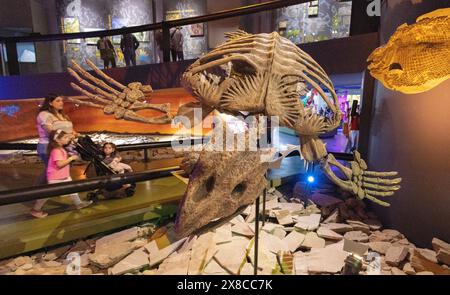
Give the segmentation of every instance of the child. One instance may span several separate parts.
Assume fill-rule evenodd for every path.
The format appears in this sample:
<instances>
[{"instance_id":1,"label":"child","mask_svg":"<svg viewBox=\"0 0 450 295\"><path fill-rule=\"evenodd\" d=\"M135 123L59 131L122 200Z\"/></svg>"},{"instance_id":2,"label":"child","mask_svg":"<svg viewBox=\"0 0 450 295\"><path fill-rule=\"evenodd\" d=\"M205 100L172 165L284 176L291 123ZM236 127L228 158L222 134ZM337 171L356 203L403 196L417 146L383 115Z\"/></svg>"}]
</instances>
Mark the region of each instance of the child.
<instances>
[{"instance_id":1,"label":"child","mask_svg":"<svg viewBox=\"0 0 450 295\"><path fill-rule=\"evenodd\" d=\"M47 178L49 184L72 181L70 174L70 163L78 159L79 157L75 155L68 157L66 150L63 147L69 143L72 136L59 129L51 132L49 138L48 152L49 156L49 160L47 168ZM30 210L31 215L37 218L45 218L48 214L42 210L42 208L48 199L40 199L35 202L34 207ZM76 208L81 209L86 207L93 203L92 201L86 202L81 201L77 192L70 195Z\"/></svg>"},{"instance_id":2,"label":"child","mask_svg":"<svg viewBox=\"0 0 450 295\"><path fill-rule=\"evenodd\" d=\"M108 142L103 145L103 152L105 157L103 161L106 164L113 170L118 173L131 172L133 172L132 168L128 165L124 163L120 163L122 159L116 150L116 145L110 142Z\"/></svg>"}]
</instances>

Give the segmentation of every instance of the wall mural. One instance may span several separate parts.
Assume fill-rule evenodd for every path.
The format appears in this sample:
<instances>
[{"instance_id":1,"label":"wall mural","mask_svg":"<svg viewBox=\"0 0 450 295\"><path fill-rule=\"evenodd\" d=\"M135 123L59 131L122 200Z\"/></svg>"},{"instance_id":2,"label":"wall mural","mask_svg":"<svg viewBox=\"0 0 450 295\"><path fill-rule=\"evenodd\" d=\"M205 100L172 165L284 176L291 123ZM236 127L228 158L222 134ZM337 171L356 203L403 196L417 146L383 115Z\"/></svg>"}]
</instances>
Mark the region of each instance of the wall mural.
<instances>
[{"instance_id":1,"label":"wall mural","mask_svg":"<svg viewBox=\"0 0 450 295\"><path fill-rule=\"evenodd\" d=\"M336 38L348 37L350 29L351 9L352 1L340 3L335 0L320 0L307 3L301 4L288 7L278 10L277 23L279 33L284 36L296 44L312 42ZM318 4L318 13L311 14L310 6Z\"/></svg>"},{"instance_id":2,"label":"wall mural","mask_svg":"<svg viewBox=\"0 0 450 295\"><path fill-rule=\"evenodd\" d=\"M194 24L192 25L182 27L183 42L184 59L194 59L207 52L207 44L206 40L207 28L207 24ZM172 20L202 15L206 14L206 0L166 0L163 2L164 8L165 20Z\"/></svg>"},{"instance_id":3,"label":"wall mural","mask_svg":"<svg viewBox=\"0 0 450 295\"><path fill-rule=\"evenodd\" d=\"M116 28L121 28L125 26L134 26L152 23L152 0L58 0L56 3L61 32L69 33L78 32L86 32ZM63 66L67 68L72 58L84 68L89 68L84 60L89 59L97 66L103 68L103 62L97 49L96 44L99 38L72 39L64 43L62 55L66 58L63 59ZM148 32L143 32L134 34L141 44L136 53L137 64L145 64L152 63L154 58L153 54L153 35ZM125 66L123 55L119 47L121 36L113 36L112 39L116 50L117 56L116 61L118 66Z\"/></svg>"},{"instance_id":4,"label":"wall mural","mask_svg":"<svg viewBox=\"0 0 450 295\"><path fill-rule=\"evenodd\" d=\"M16 118L16 112L17 114L20 110L20 107L16 105L3 105L5 106L0 106L0 123L1 121L2 116L6 116L14 118Z\"/></svg>"}]
</instances>

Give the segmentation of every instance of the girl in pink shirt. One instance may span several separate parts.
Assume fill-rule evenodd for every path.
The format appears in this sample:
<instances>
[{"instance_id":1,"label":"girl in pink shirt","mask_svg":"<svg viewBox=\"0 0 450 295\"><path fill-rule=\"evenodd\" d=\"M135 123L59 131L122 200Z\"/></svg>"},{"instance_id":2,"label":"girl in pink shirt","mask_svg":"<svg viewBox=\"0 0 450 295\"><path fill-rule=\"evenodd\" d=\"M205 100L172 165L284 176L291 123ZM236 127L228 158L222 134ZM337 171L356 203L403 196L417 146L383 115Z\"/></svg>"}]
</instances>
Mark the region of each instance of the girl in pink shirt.
<instances>
[{"instance_id":1,"label":"girl in pink shirt","mask_svg":"<svg viewBox=\"0 0 450 295\"><path fill-rule=\"evenodd\" d=\"M50 133L48 150L49 158L47 169L48 184L72 181L70 174L70 163L78 159L78 156L75 155L68 157L67 152L63 147L71 142L71 135L61 130L57 130ZM38 199L30 212L35 218L42 218L47 216L48 214L42 210L42 208L48 199ZM93 201L85 202L81 201L77 192L70 195L76 208L81 209L90 205Z\"/></svg>"}]
</instances>

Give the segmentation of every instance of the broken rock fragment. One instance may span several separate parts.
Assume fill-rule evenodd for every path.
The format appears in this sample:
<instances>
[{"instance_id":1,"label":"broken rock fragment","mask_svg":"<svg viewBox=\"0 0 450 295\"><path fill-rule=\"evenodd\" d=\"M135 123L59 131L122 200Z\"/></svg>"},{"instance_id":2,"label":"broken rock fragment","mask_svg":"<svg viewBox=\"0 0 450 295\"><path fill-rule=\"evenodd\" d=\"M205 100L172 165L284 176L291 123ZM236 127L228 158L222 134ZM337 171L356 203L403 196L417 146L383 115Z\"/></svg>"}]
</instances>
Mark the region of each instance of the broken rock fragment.
<instances>
[{"instance_id":1,"label":"broken rock fragment","mask_svg":"<svg viewBox=\"0 0 450 295\"><path fill-rule=\"evenodd\" d=\"M370 234L370 227L366 224L362 222L354 220L347 220L347 223L352 226L354 232L355 231L361 231L367 234Z\"/></svg>"},{"instance_id":2,"label":"broken rock fragment","mask_svg":"<svg viewBox=\"0 0 450 295\"><path fill-rule=\"evenodd\" d=\"M350 225L342 223L328 223L326 224L322 224L322 226L334 231L334 232L342 234L351 231L353 231L353 227Z\"/></svg>"},{"instance_id":3,"label":"broken rock fragment","mask_svg":"<svg viewBox=\"0 0 450 295\"><path fill-rule=\"evenodd\" d=\"M317 231L318 236L322 238L333 240L342 240L343 238L343 236L323 226L321 226Z\"/></svg>"},{"instance_id":4,"label":"broken rock fragment","mask_svg":"<svg viewBox=\"0 0 450 295\"><path fill-rule=\"evenodd\" d=\"M215 259L211 259L204 269L202 274L205 275L229 275L229 272L228 272L219 265Z\"/></svg>"},{"instance_id":5,"label":"broken rock fragment","mask_svg":"<svg viewBox=\"0 0 450 295\"><path fill-rule=\"evenodd\" d=\"M321 216L320 214L310 214L312 215L304 216L300 216L296 218L296 222L295 227L301 230L308 231L314 231L319 227Z\"/></svg>"},{"instance_id":6,"label":"broken rock fragment","mask_svg":"<svg viewBox=\"0 0 450 295\"><path fill-rule=\"evenodd\" d=\"M432 244L434 251L439 252L439 250L443 249L447 251L450 251L450 244L445 242L446 241L441 240L437 238L433 238L432 240Z\"/></svg>"},{"instance_id":7,"label":"broken rock fragment","mask_svg":"<svg viewBox=\"0 0 450 295\"><path fill-rule=\"evenodd\" d=\"M337 223L339 220L339 211L340 210L336 209L323 221L324 224L329 223Z\"/></svg>"},{"instance_id":8,"label":"broken rock fragment","mask_svg":"<svg viewBox=\"0 0 450 295\"><path fill-rule=\"evenodd\" d=\"M281 251L277 254L280 262L281 271L285 274L288 275L295 274L294 259L294 257L292 253L288 251Z\"/></svg>"},{"instance_id":9,"label":"broken rock fragment","mask_svg":"<svg viewBox=\"0 0 450 295\"><path fill-rule=\"evenodd\" d=\"M392 245L390 242L369 242L369 246L371 250L377 252L377 253L385 255L387 251Z\"/></svg>"},{"instance_id":10,"label":"broken rock fragment","mask_svg":"<svg viewBox=\"0 0 450 295\"><path fill-rule=\"evenodd\" d=\"M139 270L149 265L149 255L145 249L141 248L136 250L111 268L110 273L113 275L119 275Z\"/></svg>"},{"instance_id":11,"label":"broken rock fragment","mask_svg":"<svg viewBox=\"0 0 450 295\"><path fill-rule=\"evenodd\" d=\"M344 234L344 238L353 241L358 242L362 242L362 243L370 241L369 240L369 236L361 231L351 231Z\"/></svg>"},{"instance_id":12,"label":"broken rock fragment","mask_svg":"<svg viewBox=\"0 0 450 295\"><path fill-rule=\"evenodd\" d=\"M415 249L411 249L411 256L410 261L411 265L415 270L417 273L425 271L432 272L433 274L440 275L450 275L450 269L447 269L443 267L438 264L432 262L421 255L420 252Z\"/></svg>"},{"instance_id":13,"label":"broken rock fragment","mask_svg":"<svg viewBox=\"0 0 450 295\"><path fill-rule=\"evenodd\" d=\"M106 246L106 247L111 244L116 244L136 240L139 236L139 228L137 227L133 227L128 229L108 235L101 238L96 241L95 246L96 250L97 250L102 247Z\"/></svg>"},{"instance_id":14,"label":"broken rock fragment","mask_svg":"<svg viewBox=\"0 0 450 295\"><path fill-rule=\"evenodd\" d=\"M214 256L214 260L220 265L220 267L226 270L231 274L238 275L245 261L249 240L245 238L239 237L234 237L231 242L222 244L217 246L217 252Z\"/></svg>"},{"instance_id":15,"label":"broken rock fragment","mask_svg":"<svg viewBox=\"0 0 450 295\"><path fill-rule=\"evenodd\" d=\"M214 238L216 243L216 244L227 243L225 242L230 242L232 238L231 224L229 223L228 223L216 229L215 232L216 233Z\"/></svg>"},{"instance_id":16,"label":"broken rock fragment","mask_svg":"<svg viewBox=\"0 0 450 295\"><path fill-rule=\"evenodd\" d=\"M167 246L162 249L159 249L155 240L152 241L144 247L149 253L149 263L150 267L152 267L160 263L170 255L174 252L178 250L185 242L188 238L184 238L171 244Z\"/></svg>"},{"instance_id":17,"label":"broken rock fragment","mask_svg":"<svg viewBox=\"0 0 450 295\"><path fill-rule=\"evenodd\" d=\"M408 248L403 246L400 246L396 247L390 247L386 252L386 263L389 265L394 266L398 266L401 262L405 260L409 252Z\"/></svg>"},{"instance_id":18,"label":"broken rock fragment","mask_svg":"<svg viewBox=\"0 0 450 295\"><path fill-rule=\"evenodd\" d=\"M440 249L437 254L437 260L442 263L447 265L450 266L450 251L448 251L444 249Z\"/></svg>"},{"instance_id":19,"label":"broken rock fragment","mask_svg":"<svg viewBox=\"0 0 450 295\"><path fill-rule=\"evenodd\" d=\"M161 263L156 274L159 275L187 275L191 251L186 251L188 252L178 253L175 252L166 259Z\"/></svg>"},{"instance_id":20,"label":"broken rock fragment","mask_svg":"<svg viewBox=\"0 0 450 295\"><path fill-rule=\"evenodd\" d=\"M416 273L416 272L409 262L408 262L403 266L403 270L406 274L411 275L415 275Z\"/></svg>"},{"instance_id":21,"label":"broken rock fragment","mask_svg":"<svg viewBox=\"0 0 450 295\"><path fill-rule=\"evenodd\" d=\"M122 242L115 244L109 244L108 247L101 247L94 252L94 253L89 255L89 259L91 264L96 266L102 269L108 268L115 264L132 252L135 248L132 242Z\"/></svg>"},{"instance_id":22,"label":"broken rock fragment","mask_svg":"<svg viewBox=\"0 0 450 295\"><path fill-rule=\"evenodd\" d=\"M324 248L317 248L313 249L309 252L296 252L294 255L294 261L295 269L297 274L314 274L327 273L332 274L340 272L343 267L345 263L345 260L349 253L343 250L343 243L336 243L336 244L328 246Z\"/></svg>"},{"instance_id":23,"label":"broken rock fragment","mask_svg":"<svg viewBox=\"0 0 450 295\"><path fill-rule=\"evenodd\" d=\"M295 230L294 230L286 236L282 241L286 244L288 248L291 252L295 252L297 248L299 248L302 244L305 239L305 235Z\"/></svg>"},{"instance_id":24,"label":"broken rock fragment","mask_svg":"<svg viewBox=\"0 0 450 295\"><path fill-rule=\"evenodd\" d=\"M212 258L217 251L216 245L214 241L214 233L208 232L198 237L195 241L193 245L191 254L191 258L189 262L188 275L198 275L202 273L204 268L207 264Z\"/></svg>"},{"instance_id":25,"label":"broken rock fragment","mask_svg":"<svg viewBox=\"0 0 450 295\"><path fill-rule=\"evenodd\" d=\"M436 255L436 252L432 250L423 248L416 248L417 251L425 258L432 262L437 264L438 262Z\"/></svg>"},{"instance_id":26,"label":"broken rock fragment","mask_svg":"<svg viewBox=\"0 0 450 295\"><path fill-rule=\"evenodd\" d=\"M231 231L235 233L243 236L250 237L254 236L254 232L253 230L248 223L244 222L237 222L236 224L231 227Z\"/></svg>"},{"instance_id":27,"label":"broken rock fragment","mask_svg":"<svg viewBox=\"0 0 450 295\"><path fill-rule=\"evenodd\" d=\"M261 231L260 236L260 243L265 246L268 250L275 254L281 251L289 251L287 243L278 237L274 235Z\"/></svg>"},{"instance_id":28,"label":"broken rock fragment","mask_svg":"<svg viewBox=\"0 0 450 295\"><path fill-rule=\"evenodd\" d=\"M324 248L326 243L324 239L319 237L316 232L308 232L306 235L304 240L301 246L304 248L311 249L320 248Z\"/></svg>"},{"instance_id":29,"label":"broken rock fragment","mask_svg":"<svg viewBox=\"0 0 450 295\"><path fill-rule=\"evenodd\" d=\"M397 267L393 267L391 270L392 275L406 275L406 273L398 268Z\"/></svg>"},{"instance_id":30,"label":"broken rock fragment","mask_svg":"<svg viewBox=\"0 0 450 295\"><path fill-rule=\"evenodd\" d=\"M286 225L291 224L294 222L290 213L289 210L274 210L275 217L276 217L279 224L282 225Z\"/></svg>"}]
</instances>

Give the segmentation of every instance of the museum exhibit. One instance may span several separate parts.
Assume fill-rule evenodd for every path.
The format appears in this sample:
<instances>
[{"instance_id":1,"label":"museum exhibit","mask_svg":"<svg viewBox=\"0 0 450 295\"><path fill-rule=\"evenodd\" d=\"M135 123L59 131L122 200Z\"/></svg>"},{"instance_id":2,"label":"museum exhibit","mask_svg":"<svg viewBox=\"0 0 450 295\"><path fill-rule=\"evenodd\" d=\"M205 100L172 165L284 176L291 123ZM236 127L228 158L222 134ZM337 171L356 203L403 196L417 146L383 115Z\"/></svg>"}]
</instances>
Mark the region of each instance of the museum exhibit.
<instances>
[{"instance_id":1,"label":"museum exhibit","mask_svg":"<svg viewBox=\"0 0 450 295\"><path fill-rule=\"evenodd\" d=\"M0 29L0 275L174 275L178 276L203 275L341 275L376 276L450 275L450 115L450 0L288 0L278 1L256 0L1 0ZM178 289L196 289L185 282Z\"/></svg>"}]
</instances>

